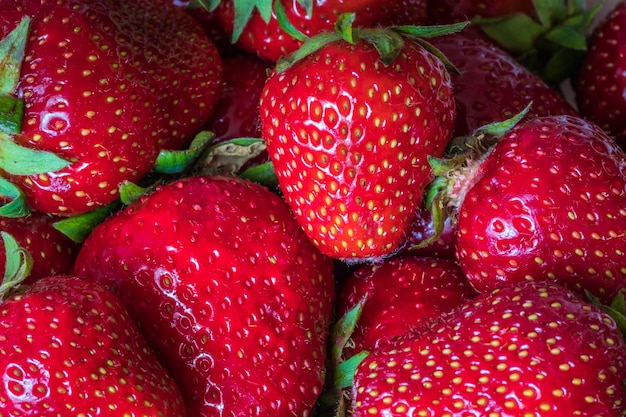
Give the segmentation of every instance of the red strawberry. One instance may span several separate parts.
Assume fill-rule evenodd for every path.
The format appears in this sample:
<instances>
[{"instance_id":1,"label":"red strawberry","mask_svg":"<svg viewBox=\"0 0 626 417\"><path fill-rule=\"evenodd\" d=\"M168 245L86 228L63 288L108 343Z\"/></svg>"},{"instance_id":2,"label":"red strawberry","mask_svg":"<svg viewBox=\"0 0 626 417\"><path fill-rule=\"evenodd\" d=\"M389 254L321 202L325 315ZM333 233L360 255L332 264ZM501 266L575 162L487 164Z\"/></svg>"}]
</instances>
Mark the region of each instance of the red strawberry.
<instances>
[{"instance_id":1,"label":"red strawberry","mask_svg":"<svg viewBox=\"0 0 626 417\"><path fill-rule=\"evenodd\" d=\"M25 15L31 18L21 75L15 94L25 102L23 130L12 139L24 147L52 152L72 163L59 170L29 175L16 174L10 177L25 191L29 203L39 211L65 215L85 212L109 203L118 197L118 186L125 180L136 181L151 169L160 150L164 148L179 148L188 142L208 119L218 99L221 74L221 62L216 49L196 21L169 0L126 2L115 0L91 0L42 2L38 0L17 1L11 0L0 3L0 34L7 34Z\"/></svg>"},{"instance_id":2,"label":"red strawberry","mask_svg":"<svg viewBox=\"0 0 626 417\"><path fill-rule=\"evenodd\" d=\"M456 33L434 38L430 42L439 49L457 68L460 72L451 74L453 83L457 110L455 126L455 135L464 136L489 123L506 120L519 113L531 102L532 106L525 117L531 117L566 114L577 115L576 110L561 96L536 75L529 71L503 50L491 43L464 33Z\"/></svg>"},{"instance_id":3,"label":"red strawberry","mask_svg":"<svg viewBox=\"0 0 626 417\"><path fill-rule=\"evenodd\" d=\"M388 61L369 43L359 38L359 31L354 28L354 43L339 40L328 43L285 69L280 67L268 78L260 105L261 126L282 192L310 239L327 255L343 260L359 260L384 256L396 251L407 236L409 226L421 201L424 188L431 178L427 156L442 154L451 137L454 120L454 101L449 74L441 61L417 43L409 39L403 40L393 29L362 33L375 36L383 35L400 42L396 58ZM326 38L312 38L312 42Z\"/></svg>"},{"instance_id":4,"label":"red strawberry","mask_svg":"<svg viewBox=\"0 0 626 417\"><path fill-rule=\"evenodd\" d=\"M606 314L553 283L526 282L507 286L467 303L461 308L431 324L429 329L373 352L360 364L354 377L353 402L354 417L377 415L393 416L523 416L550 417L591 416L616 417L622 415L626 398L622 378L626 370L626 346L614 321Z\"/></svg>"},{"instance_id":5,"label":"red strawberry","mask_svg":"<svg viewBox=\"0 0 626 417\"><path fill-rule=\"evenodd\" d=\"M339 16L344 13L352 12L356 14L355 25L362 26L371 26L379 23L388 25L401 24L419 25L426 22L426 0L395 0L380 2L369 0L318 0L311 2L300 0L282 0L281 3L288 21L305 36L311 36L332 30ZM302 45L302 39L295 38L284 31L279 24L272 0L259 0L251 2L255 9L249 3L239 8L236 1L223 0L215 11L224 30L229 33L241 48L271 61L276 61L281 57L297 50Z\"/></svg>"},{"instance_id":6,"label":"red strawberry","mask_svg":"<svg viewBox=\"0 0 626 417\"><path fill-rule=\"evenodd\" d=\"M326 345L334 296L333 263L314 248L297 224L287 206L278 195L259 185L239 179L220 177L189 177L160 188L100 224L85 241L76 262L76 271L82 278L103 283L119 294L151 345L182 388L191 416L302 416L311 412L324 382Z\"/></svg>"},{"instance_id":7,"label":"red strawberry","mask_svg":"<svg viewBox=\"0 0 626 417\"><path fill-rule=\"evenodd\" d=\"M626 88L626 32L622 29L626 24L626 1L620 1L606 18L595 30L589 42L589 47L580 70L576 81L577 101L581 114L595 122L608 132L617 138L622 146L626 146L626 122L624 116L626 109L626 98L623 93Z\"/></svg>"},{"instance_id":8,"label":"red strawberry","mask_svg":"<svg viewBox=\"0 0 626 417\"><path fill-rule=\"evenodd\" d=\"M94 416L105 415L109 417L185 417L184 403L180 390L149 348L119 299L99 285L81 280L73 276L45 277L21 292L0 302L0 373L2 381L0 385L0 416Z\"/></svg>"},{"instance_id":9,"label":"red strawberry","mask_svg":"<svg viewBox=\"0 0 626 417\"><path fill-rule=\"evenodd\" d=\"M438 232L434 223L433 214L431 210L424 205L416 212L416 217L413 221L410 227L408 237L400 253L435 257L447 259L456 259L456 226L450 217L445 218L442 230ZM435 236L434 240L426 245L421 244Z\"/></svg>"},{"instance_id":10,"label":"red strawberry","mask_svg":"<svg viewBox=\"0 0 626 417\"><path fill-rule=\"evenodd\" d=\"M23 249L29 252L33 259L32 271L23 283L27 284L48 276L68 274L73 270L74 261L80 246L58 230L54 228L54 223L58 218L37 212L33 212L26 216L14 218L0 217L0 231L11 234ZM0 254L0 271L4 271L6 257Z\"/></svg>"},{"instance_id":11,"label":"red strawberry","mask_svg":"<svg viewBox=\"0 0 626 417\"><path fill-rule=\"evenodd\" d=\"M557 280L572 289L587 289L607 303L626 284L625 255L622 249L626 243L626 211L626 153L597 126L580 118L571 116L549 116L530 119L515 126L482 156L472 160L452 178L449 188L453 206L457 207L457 257L467 277L478 290L486 292L504 283L532 280Z\"/></svg>"},{"instance_id":12,"label":"red strawberry","mask_svg":"<svg viewBox=\"0 0 626 417\"><path fill-rule=\"evenodd\" d=\"M450 311L475 296L475 292L465 278L458 264L452 260L411 256L397 256L385 260L379 264L371 264L360 266L345 282L339 300L338 310L341 316L357 305L361 300L366 299L354 331L351 336L352 342L351 351L356 352L378 348L392 339L426 326L429 322Z\"/></svg>"}]
</instances>

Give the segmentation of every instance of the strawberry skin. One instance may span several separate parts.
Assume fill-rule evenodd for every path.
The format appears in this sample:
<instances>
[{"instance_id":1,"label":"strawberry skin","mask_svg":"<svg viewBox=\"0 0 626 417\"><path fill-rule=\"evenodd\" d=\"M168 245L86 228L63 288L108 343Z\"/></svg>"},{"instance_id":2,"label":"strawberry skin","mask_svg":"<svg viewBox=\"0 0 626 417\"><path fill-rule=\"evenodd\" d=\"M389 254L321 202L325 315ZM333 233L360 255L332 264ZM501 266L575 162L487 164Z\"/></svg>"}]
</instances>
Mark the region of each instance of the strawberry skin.
<instances>
[{"instance_id":1,"label":"strawberry skin","mask_svg":"<svg viewBox=\"0 0 626 417\"><path fill-rule=\"evenodd\" d=\"M517 125L496 144L460 183L458 194L462 195L457 219L457 257L468 278L478 290L487 291L503 283L530 280L555 279L572 289L587 289L607 303L626 284L625 255L621 249L626 245L626 212L626 154L611 138L596 125L574 116L550 116L532 119Z\"/></svg>"},{"instance_id":2,"label":"strawberry skin","mask_svg":"<svg viewBox=\"0 0 626 417\"><path fill-rule=\"evenodd\" d=\"M0 4L0 34L9 32L25 14L31 17L30 31L16 95L25 101L25 113L22 134L15 137L16 142L26 147L52 152L72 163L59 171L25 176L11 176L11 180L22 188L32 208L42 212L64 215L83 213L118 199L118 187L123 180L136 182L151 169L160 150L166 148L179 148L189 142L210 116L218 99L221 79L221 60L214 45L210 42L199 23L186 13L166 0L127 3L116 0L47 1L29 0L25 1L5 1Z\"/></svg>"},{"instance_id":3,"label":"strawberry skin","mask_svg":"<svg viewBox=\"0 0 626 417\"><path fill-rule=\"evenodd\" d=\"M85 279L101 282L119 294L147 340L183 390L191 417L220 415L231 416L304 416L310 413L321 391L325 375L326 346L334 297L333 262L313 247L295 221L288 207L280 197L260 185L239 179L222 177L189 177L163 187L101 223L84 243L76 261L76 273Z\"/></svg>"},{"instance_id":4,"label":"strawberry skin","mask_svg":"<svg viewBox=\"0 0 626 417\"><path fill-rule=\"evenodd\" d=\"M101 286L81 280L74 276L45 277L25 290L0 302L0 416L78 416L93 417L105 415L109 417L185 417L185 408L181 392L169 375L159 363L118 298Z\"/></svg>"},{"instance_id":5,"label":"strawberry skin","mask_svg":"<svg viewBox=\"0 0 626 417\"><path fill-rule=\"evenodd\" d=\"M424 327L431 321L459 306L476 295L474 289L470 286L458 264L452 260L413 256L396 256L384 260L380 263L363 265L352 274L343 284L338 309L340 316L350 310L366 296L365 303L355 329L351 336L352 342L351 351L356 352L378 348L391 339Z\"/></svg>"},{"instance_id":6,"label":"strawberry skin","mask_svg":"<svg viewBox=\"0 0 626 417\"><path fill-rule=\"evenodd\" d=\"M353 397L354 417L377 415L392 416L524 416L547 417L594 416L613 417L621 416L626 399L623 384L626 361L626 346L613 319L557 284L550 283L528 282L507 286L479 297L437 322L432 322L428 330L371 353L358 367L354 380Z\"/></svg>"},{"instance_id":7,"label":"strawberry skin","mask_svg":"<svg viewBox=\"0 0 626 417\"><path fill-rule=\"evenodd\" d=\"M596 29L589 40L589 47L582 64L576 82L576 98L581 114L593 121L615 137L622 146L626 146L626 122L623 115L626 110L626 98L623 93L626 88L626 33L623 29L626 24L626 2L620 1L606 18Z\"/></svg>"},{"instance_id":8,"label":"strawberry skin","mask_svg":"<svg viewBox=\"0 0 626 417\"><path fill-rule=\"evenodd\" d=\"M330 43L282 72L270 75L261 98L260 109L261 128L283 194L308 236L323 253L342 260L359 260L384 256L396 250L406 237L408 228L421 201L423 189L432 177L426 156L442 154L451 137L455 106L449 74L441 61L414 42L407 40L397 58L388 66L381 64L377 51L368 43L360 41L353 45L343 41Z\"/></svg>"}]
</instances>

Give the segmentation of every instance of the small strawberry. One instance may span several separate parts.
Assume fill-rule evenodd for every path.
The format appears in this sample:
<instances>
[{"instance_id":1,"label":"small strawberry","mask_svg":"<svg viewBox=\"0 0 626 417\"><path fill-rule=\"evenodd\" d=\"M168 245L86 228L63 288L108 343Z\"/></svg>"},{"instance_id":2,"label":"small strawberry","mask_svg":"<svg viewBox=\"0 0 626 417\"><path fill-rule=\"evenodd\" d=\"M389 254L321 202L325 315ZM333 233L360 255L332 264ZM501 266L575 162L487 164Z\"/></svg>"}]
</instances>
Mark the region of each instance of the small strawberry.
<instances>
[{"instance_id":1,"label":"small strawberry","mask_svg":"<svg viewBox=\"0 0 626 417\"><path fill-rule=\"evenodd\" d=\"M626 87L626 32L622 29L626 24L626 1L619 1L611 13L598 25L589 41L589 47L576 79L576 98L581 114L593 121L615 137L622 146L626 146L626 122L624 116L626 112L626 98L624 94Z\"/></svg>"},{"instance_id":2,"label":"small strawberry","mask_svg":"<svg viewBox=\"0 0 626 417\"><path fill-rule=\"evenodd\" d=\"M525 68L506 52L492 43L463 32L437 37L430 40L454 65L460 71L451 74L456 102L455 136L465 136L488 123L503 121L521 112L531 102L531 109L526 113L526 117L531 117L566 114L577 115L576 111L567 101L540 78Z\"/></svg>"},{"instance_id":3,"label":"small strawberry","mask_svg":"<svg viewBox=\"0 0 626 417\"><path fill-rule=\"evenodd\" d=\"M221 60L215 47L195 20L168 0L144 0L130 4L116 0L92 0L42 2L38 0L0 2L0 35L5 36L27 15L30 19L22 62L13 63L22 67L13 94L25 104L22 131L1 141L3 155L8 159L16 145L55 154L70 164L56 170L37 169L38 159L13 158L15 164L5 163L0 166L26 195L29 204L38 211L62 215L83 213L107 204L118 198L118 187L124 181L137 181L152 168L161 149L179 148L189 142L210 116L218 99L221 76Z\"/></svg>"},{"instance_id":4,"label":"small strawberry","mask_svg":"<svg viewBox=\"0 0 626 417\"><path fill-rule=\"evenodd\" d=\"M350 351L355 352L379 348L391 339L413 332L474 297L476 293L465 278L458 264L452 260L413 256L390 257L378 264L369 264L361 266L344 282L339 300L338 311L340 316L345 314L362 300L365 300L359 319L351 336L352 344Z\"/></svg>"},{"instance_id":5,"label":"small strawberry","mask_svg":"<svg viewBox=\"0 0 626 417\"><path fill-rule=\"evenodd\" d=\"M556 280L574 290L588 290L606 303L621 289L626 286L625 255L621 248L626 244L626 153L598 126L575 116L547 116L522 121L479 156L470 156L465 167L451 171L447 188L449 203L456 212L457 241L456 245L457 257L467 277L479 291L488 291L504 283L534 280Z\"/></svg>"},{"instance_id":6,"label":"small strawberry","mask_svg":"<svg viewBox=\"0 0 626 417\"><path fill-rule=\"evenodd\" d=\"M0 231L11 234L22 247L29 252L33 259L33 265L29 275L23 283L28 284L47 276L68 274L72 272L75 259L80 246L54 227L54 223L58 218L33 211L29 215L15 218L0 217ZM5 256L0 255L0 271L5 269Z\"/></svg>"},{"instance_id":7,"label":"small strawberry","mask_svg":"<svg viewBox=\"0 0 626 417\"><path fill-rule=\"evenodd\" d=\"M78 416L137 417L185 417L185 408L181 392L149 348L119 299L102 286L82 280L74 276L57 276L44 278L0 302L0 417L25 416Z\"/></svg>"},{"instance_id":8,"label":"small strawberry","mask_svg":"<svg viewBox=\"0 0 626 417\"><path fill-rule=\"evenodd\" d=\"M76 261L76 273L85 279L102 283L119 294L151 346L181 387L187 403L190 417L219 415L230 416L302 416L310 414L322 389L325 375L326 346L334 297L333 263L312 246L280 197L260 185L236 178L197 176L183 179L164 186L108 218L93 231L84 243Z\"/></svg>"},{"instance_id":9,"label":"small strawberry","mask_svg":"<svg viewBox=\"0 0 626 417\"><path fill-rule=\"evenodd\" d=\"M548 417L592 416L615 417L622 416L626 399L622 378L626 370L626 346L614 320L599 309L554 283L527 282L506 286L468 302L453 312L430 324L428 329L371 352L357 368L352 391L354 417L377 415L389 416L525 416Z\"/></svg>"},{"instance_id":10,"label":"small strawberry","mask_svg":"<svg viewBox=\"0 0 626 417\"><path fill-rule=\"evenodd\" d=\"M271 0L259 0L244 2L221 0L215 11L222 27L242 49L274 62L298 49L306 38L332 30L339 16L344 13L355 13L355 25L364 26L412 24L417 25L425 23L427 15L427 2L423 0L395 0L380 2L369 0L350 1L342 0L318 0L314 1L292 0L282 0L278 2ZM299 34L288 33L279 21L277 7L279 7L285 17Z\"/></svg>"},{"instance_id":11,"label":"small strawberry","mask_svg":"<svg viewBox=\"0 0 626 417\"><path fill-rule=\"evenodd\" d=\"M441 155L451 138L455 107L450 76L443 62L411 38L405 38L395 29L354 29L350 43L336 34L324 34L311 39L300 51L315 51L305 56L295 54L280 63L267 81L260 104L261 126L283 195L309 237L322 252L335 258L352 261L381 257L393 253L405 239L415 212L420 205L424 188L432 176L426 157ZM378 43L375 47L364 38L374 42L390 41L385 45Z\"/></svg>"}]
</instances>

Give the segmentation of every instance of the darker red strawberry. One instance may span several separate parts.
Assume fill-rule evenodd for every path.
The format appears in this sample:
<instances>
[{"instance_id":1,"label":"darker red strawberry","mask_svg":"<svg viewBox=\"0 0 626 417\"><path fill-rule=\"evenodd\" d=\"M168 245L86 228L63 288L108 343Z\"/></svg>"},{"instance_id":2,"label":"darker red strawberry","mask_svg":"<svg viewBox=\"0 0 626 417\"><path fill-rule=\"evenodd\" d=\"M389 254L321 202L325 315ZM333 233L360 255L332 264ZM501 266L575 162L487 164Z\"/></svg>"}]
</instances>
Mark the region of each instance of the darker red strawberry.
<instances>
[{"instance_id":1,"label":"darker red strawberry","mask_svg":"<svg viewBox=\"0 0 626 417\"><path fill-rule=\"evenodd\" d=\"M354 25L365 26L409 24L416 25L425 23L427 5L425 0L396 0L381 2L369 0L350 1L342 0L318 0L310 2L299 0L282 0L281 4L287 19L303 36L312 36L323 32L332 31L339 16L344 13L356 13ZM249 4L238 6L236 1L223 0L215 11L221 25L227 33L229 33L241 48L271 61L276 61L281 57L295 51L301 46L303 39L294 38L281 27L278 21L273 0L258 0Z\"/></svg>"},{"instance_id":2,"label":"darker red strawberry","mask_svg":"<svg viewBox=\"0 0 626 417\"><path fill-rule=\"evenodd\" d=\"M467 277L478 290L487 291L505 283L533 280L556 280L575 290L588 290L607 303L626 283L626 272L623 267L625 255L621 249L626 242L626 212L626 153L599 127L578 117L568 116L548 116L527 120L515 126L481 156L471 157L466 167L453 176L448 189L452 205L457 208L457 257Z\"/></svg>"},{"instance_id":3,"label":"darker red strawberry","mask_svg":"<svg viewBox=\"0 0 626 417\"><path fill-rule=\"evenodd\" d=\"M626 369L626 346L613 319L599 309L583 301L572 293L553 283L526 282L515 285L509 285L471 301L440 320L432 322L428 329L372 352L360 364L354 377L352 411L354 417L377 415L394 416L418 415L431 416L455 415L564 417L577 415L615 417L623 415L626 393L623 386L623 376Z\"/></svg>"},{"instance_id":4,"label":"darker red strawberry","mask_svg":"<svg viewBox=\"0 0 626 417\"><path fill-rule=\"evenodd\" d=\"M197 22L169 0L126 2L115 0L93 0L42 2L38 0L10 1L0 3L0 34L7 35L25 15L31 18L25 50L25 56L15 95L26 103L22 133L11 138L19 145L56 154L71 163L62 169L23 174L8 163L2 166L25 193L31 206L39 211L67 215L89 211L117 199L119 184L126 180L137 181L152 168L159 151L165 148L179 148L188 143L210 116L218 99L221 76L221 61L216 49Z\"/></svg>"},{"instance_id":5,"label":"darker red strawberry","mask_svg":"<svg viewBox=\"0 0 626 417\"><path fill-rule=\"evenodd\" d=\"M68 274L73 270L74 261L80 246L54 227L54 223L58 218L37 212L33 212L26 216L14 218L0 217L0 231L8 233L14 237L20 246L30 253L33 263L30 273L23 283L27 284L48 276ZM0 254L0 271L4 271L6 257Z\"/></svg>"},{"instance_id":6,"label":"darker red strawberry","mask_svg":"<svg viewBox=\"0 0 626 417\"><path fill-rule=\"evenodd\" d=\"M451 138L455 106L449 74L441 60L410 39L403 40L393 29L379 32L371 37L382 35L399 42L392 51L398 55L386 61L372 45L362 39L354 28L355 42L350 43L340 39L329 43L285 68L279 67L267 80L260 107L261 126L282 192L308 236L324 253L335 258L354 261L385 256L395 252L407 236L409 226L421 202L424 188L432 176L426 157L441 155ZM315 42L326 38L318 37L310 41Z\"/></svg>"},{"instance_id":7,"label":"darker red strawberry","mask_svg":"<svg viewBox=\"0 0 626 417\"><path fill-rule=\"evenodd\" d=\"M354 352L376 349L382 346L390 340L427 326L430 321L437 319L475 296L475 292L466 279L457 263L452 260L413 256L394 256L377 264L362 265L344 282L339 301L338 310L340 317L364 300L362 311L351 336L352 342L349 351Z\"/></svg>"},{"instance_id":8,"label":"darker red strawberry","mask_svg":"<svg viewBox=\"0 0 626 417\"><path fill-rule=\"evenodd\" d=\"M76 262L76 273L85 279L101 282L119 294L148 341L182 388L191 416L282 416L305 415L311 412L321 391L325 375L326 343L329 330L334 295L333 262L313 247L295 221L288 207L280 197L260 185L239 179L222 177L188 177L160 188L101 223L84 242Z\"/></svg>"},{"instance_id":9,"label":"darker red strawberry","mask_svg":"<svg viewBox=\"0 0 626 417\"><path fill-rule=\"evenodd\" d=\"M184 403L180 390L149 348L119 299L103 287L71 276L45 277L22 291L0 302L0 416L88 416L105 415L109 417L183 417L185 413Z\"/></svg>"},{"instance_id":10,"label":"darker red strawberry","mask_svg":"<svg viewBox=\"0 0 626 417\"><path fill-rule=\"evenodd\" d=\"M593 121L616 138L622 146L626 146L626 122L623 116L626 109L626 98L623 93L626 86L626 57L624 53L624 46L626 42L626 33L622 29L626 24L626 2L619 0L611 13L599 24L589 41L589 47L577 77L576 82L577 101L581 114Z\"/></svg>"}]
</instances>

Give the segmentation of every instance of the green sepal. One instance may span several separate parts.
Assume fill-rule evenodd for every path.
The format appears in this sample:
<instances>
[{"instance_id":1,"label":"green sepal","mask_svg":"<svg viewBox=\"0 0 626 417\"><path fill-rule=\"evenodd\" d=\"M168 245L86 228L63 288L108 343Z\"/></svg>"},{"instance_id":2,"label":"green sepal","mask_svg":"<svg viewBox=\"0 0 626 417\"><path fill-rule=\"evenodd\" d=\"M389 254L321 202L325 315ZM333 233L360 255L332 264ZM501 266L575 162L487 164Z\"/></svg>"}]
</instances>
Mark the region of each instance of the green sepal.
<instances>
[{"instance_id":1,"label":"green sepal","mask_svg":"<svg viewBox=\"0 0 626 417\"><path fill-rule=\"evenodd\" d=\"M280 57L276 63L275 68L275 72L278 74L285 71L296 63L326 46L331 43L336 42L342 39L340 35L334 32L323 32L323 33L310 37L302 46L292 53L286 56Z\"/></svg>"},{"instance_id":2,"label":"green sepal","mask_svg":"<svg viewBox=\"0 0 626 417\"><path fill-rule=\"evenodd\" d=\"M16 28L11 31L7 36L0 41L0 96L10 96L14 94L19 81L24 54L26 42L28 38L28 33L30 22L29 16L24 16Z\"/></svg>"},{"instance_id":3,"label":"green sepal","mask_svg":"<svg viewBox=\"0 0 626 417\"><path fill-rule=\"evenodd\" d=\"M271 161L267 161L267 162L249 167L240 173L239 177L246 179L265 186L270 189L274 190L278 188L278 180L275 172L274 167Z\"/></svg>"},{"instance_id":4,"label":"green sepal","mask_svg":"<svg viewBox=\"0 0 626 417\"><path fill-rule=\"evenodd\" d=\"M477 128L473 134L475 136L482 134L495 136L500 137L507 133L514 127L527 115L531 108L533 104L532 100L526 105L527 106L515 115L505 120L489 123L478 128Z\"/></svg>"},{"instance_id":5,"label":"green sepal","mask_svg":"<svg viewBox=\"0 0 626 417\"><path fill-rule=\"evenodd\" d=\"M335 374L334 383L337 388L342 389L348 389L352 387L354 380L354 376L358 367L365 358L369 355L369 351L361 351L353 356L337 365Z\"/></svg>"},{"instance_id":6,"label":"green sepal","mask_svg":"<svg viewBox=\"0 0 626 417\"><path fill-rule=\"evenodd\" d=\"M33 259L29 252L19 245L16 239L10 234L2 230L0 234L2 238L5 250L5 256L6 258L4 276L0 285L0 300L11 294L29 275L33 266Z\"/></svg>"},{"instance_id":7,"label":"green sepal","mask_svg":"<svg viewBox=\"0 0 626 417\"><path fill-rule=\"evenodd\" d=\"M17 186L4 178L0 177L0 196L8 197L11 201L0 206L0 217L6 217L11 218L24 217L30 213L30 208L26 200L26 198L22 190Z\"/></svg>"},{"instance_id":8,"label":"green sepal","mask_svg":"<svg viewBox=\"0 0 626 417\"><path fill-rule=\"evenodd\" d=\"M289 20L287 16L283 6L281 0L275 0L274 5L274 9L277 21L280 28L286 33L293 38L302 42L306 41L309 37L303 33L294 26ZM311 5L312 8L312 2Z\"/></svg>"},{"instance_id":9,"label":"green sepal","mask_svg":"<svg viewBox=\"0 0 626 417\"><path fill-rule=\"evenodd\" d=\"M262 139L256 138L237 138L215 144L209 147L203 154L195 167L195 171L204 175L237 175L245 164L252 159L260 155L266 148L266 144Z\"/></svg>"},{"instance_id":10,"label":"green sepal","mask_svg":"<svg viewBox=\"0 0 626 417\"><path fill-rule=\"evenodd\" d=\"M343 40L351 44L355 43L353 27L354 22L356 17L356 13L344 13L338 16L335 26L335 32L339 34Z\"/></svg>"},{"instance_id":11,"label":"green sepal","mask_svg":"<svg viewBox=\"0 0 626 417\"><path fill-rule=\"evenodd\" d=\"M331 352L331 359L337 366L341 361L343 351L352 335L357 325L362 313L364 307L367 301L367 297L363 297L358 303L345 313L342 317L338 319L333 328L332 339L333 337L333 344Z\"/></svg>"},{"instance_id":12,"label":"green sepal","mask_svg":"<svg viewBox=\"0 0 626 417\"><path fill-rule=\"evenodd\" d=\"M563 20L568 16L568 5L565 4L570 2L568 1L564 2L563 0L533 0L533 5L539 21L546 28L552 27L554 24Z\"/></svg>"},{"instance_id":13,"label":"green sepal","mask_svg":"<svg viewBox=\"0 0 626 417\"><path fill-rule=\"evenodd\" d=\"M96 226L103 222L106 218L116 211L120 206L119 202L115 202L108 205L100 207L86 213L70 217L64 218L53 223L53 227L65 235L73 241L78 243L82 243Z\"/></svg>"},{"instance_id":14,"label":"green sepal","mask_svg":"<svg viewBox=\"0 0 626 417\"><path fill-rule=\"evenodd\" d=\"M25 147L17 144L13 141L11 135L0 132L0 168L10 174L17 175L31 175L57 171L69 165L70 163L51 152L43 151Z\"/></svg>"},{"instance_id":15,"label":"green sepal","mask_svg":"<svg viewBox=\"0 0 626 417\"><path fill-rule=\"evenodd\" d=\"M243 32L244 29L251 17L254 10L257 9L264 22L268 23L272 15L272 0L233 0L234 8L234 17L232 39L230 40L234 43L237 42Z\"/></svg>"},{"instance_id":16,"label":"green sepal","mask_svg":"<svg viewBox=\"0 0 626 417\"><path fill-rule=\"evenodd\" d=\"M522 13L515 13L501 17L485 19L476 19L472 20L473 24L477 25L490 37L495 40L503 47L514 54L521 54L531 50L544 33L546 29L540 24L527 15Z\"/></svg>"},{"instance_id":17,"label":"green sepal","mask_svg":"<svg viewBox=\"0 0 626 417\"><path fill-rule=\"evenodd\" d=\"M24 100L10 96L0 96L0 132L4 132L10 134L17 134L21 133L24 113Z\"/></svg>"},{"instance_id":18,"label":"green sepal","mask_svg":"<svg viewBox=\"0 0 626 417\"><path fill-rule=\"evenodd\" d=\"M207 11L212 12L218 7L221 2L221 0L191 0L189 4L185 8L192 9L199 8L201 7L206 9Z\"/></svg>"},{"instance_id":19,"label":"green sepal","mask_svg":"<svg viewBox=\"0 0 626 417\"><path fill-rule=\"evenodd\" d=\"M120 200L123 204L127 206L132 204L138 200L144 195L152 190L156 187L156 184L150 187L142 187L132 182L128 181L125 181L118 187L120 196Z\"/></svg>"},{"instance_id":20,"label":"green sepal","mask_svg":"<svg viewBox=\"0 0 626 417\"><path fill-rule=\"evenodd\" d=\"M445 35L461 31L471 23L467 21L457 23L442 25L435 25L415 26L405 25L393 26L392 29L397 32L414 37L425 38L431 38Z\"/></svg>"},{"instance_id":21,"label":"green sepal","mask_svg":"<svg viewBox=\"0 0 626 417\"><path fill-rule=\"evenodd\" d=\"M182 150L161 150L153 168L153 172L164 174L179 174L185 172L198 158L204 150L208 147L215 137L214 132L202 131L195 136L188 149Z\"/></svg>"},{"instance_id":22,"label":"green sepal","mask_svg":"<svg viewBox=\"0 0 626 417\"><path fill-rule=\"evenodd\" d=\"M391 64L397 57L400 53L404 45L404 39L398 32L391 30L381 32L380 30L374 29L364 29L359 31L360 32L360 37L373 45L379 54L381 63L387 66Z\"/></svg>"}]
</instances>

